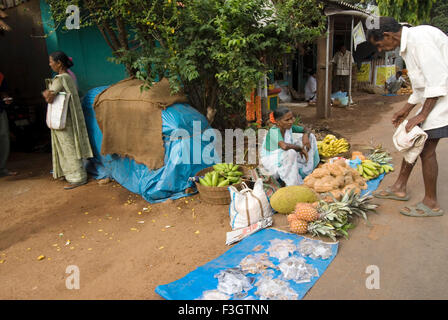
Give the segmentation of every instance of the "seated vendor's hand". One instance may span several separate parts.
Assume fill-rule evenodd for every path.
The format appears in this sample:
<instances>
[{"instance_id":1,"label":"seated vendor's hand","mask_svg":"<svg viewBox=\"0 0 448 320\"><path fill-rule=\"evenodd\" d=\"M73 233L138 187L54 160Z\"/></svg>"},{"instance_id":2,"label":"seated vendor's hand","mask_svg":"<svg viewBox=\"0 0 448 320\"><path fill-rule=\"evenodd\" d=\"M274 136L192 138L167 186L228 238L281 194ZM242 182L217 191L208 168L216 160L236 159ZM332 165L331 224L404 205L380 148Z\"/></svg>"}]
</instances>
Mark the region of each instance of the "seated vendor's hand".
<instances>
[{"instance_id":1,"label":"seated vendor's hand","mask_svg":"<svg viewBox=\"0 0 448 320\"><path fill-rule=\"evenodd\" d=\"M303 145L305 150L308 151L311 149L311 145L310 143L309 136L308 134L304 134L302 138L302 143Z\"/></svg>"},{"instance_id":2,"label":"seated vendor's hand","mask_svg":"<svg viewBox=\"0 0 448 320\"><path fill-rule=\"evenodd\" d=\"M301 156L305 158L307 162L308 160L308 153L305 149L301 149L299 152Z\"/></svg>"}]
</instances>

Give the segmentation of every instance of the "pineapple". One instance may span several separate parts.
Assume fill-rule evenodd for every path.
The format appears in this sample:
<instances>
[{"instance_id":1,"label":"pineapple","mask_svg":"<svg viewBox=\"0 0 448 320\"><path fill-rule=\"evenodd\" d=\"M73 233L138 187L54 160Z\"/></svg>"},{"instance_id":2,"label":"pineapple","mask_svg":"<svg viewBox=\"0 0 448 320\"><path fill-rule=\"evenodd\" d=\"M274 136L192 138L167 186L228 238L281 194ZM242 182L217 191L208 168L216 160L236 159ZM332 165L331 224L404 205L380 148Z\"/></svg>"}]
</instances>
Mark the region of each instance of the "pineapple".
<instances>
[{"instance_id":1,"label":"pineapple","mask_svg":"<svg viewBox=\"0 0 448 320\"><path fill-rule=\"evenodd\" d=\"M376 211L377 205L369 203L372 197L367 195L361 196L353 191L345 193L341 200L337 200L332 196L332 202L320 201L318 210L321 217L319 221L311 222L308 226L308 231L314 236L327 236L336 241L336 237L342 235L348 238L348 230L355 226L349 222L354 218L355 215L363 218L367 221L367 213Z\"/></svg>"},{"instance_id":2,"label":"pineapple","mask_svg":"<svg viewBox=\"0 0 448 320\"><path fill-rule=\"evenodd\" d=\"M287 216L288 223L290 223L294 220L298 220L298 218L297 214L293 213Z\"/></svg>"},{"instance_id":3,"label":"pineapple","mask_svg":"<svg viewBox=\"0 0 448 320\"><path fill-rule=\"evenodd\" d=\"M298 219L303 220L309 222L316 221L319 217L319 215L317 211L313 206L312 204L306 203L298 203L296 206L295 210L295 214L296 214Z\"/></svg>"},{"instance_id":4,"label":"pineapple","mask_svg":"<svg viewBox=\"0 0 448 320\"><path fill-rule=\"evenodd\" d=\"M306 234L308 231L308 223L305 221L297 219L295 219L290 222L290 229L293 233L302 234Z\"/></svg>"}]
</instances>

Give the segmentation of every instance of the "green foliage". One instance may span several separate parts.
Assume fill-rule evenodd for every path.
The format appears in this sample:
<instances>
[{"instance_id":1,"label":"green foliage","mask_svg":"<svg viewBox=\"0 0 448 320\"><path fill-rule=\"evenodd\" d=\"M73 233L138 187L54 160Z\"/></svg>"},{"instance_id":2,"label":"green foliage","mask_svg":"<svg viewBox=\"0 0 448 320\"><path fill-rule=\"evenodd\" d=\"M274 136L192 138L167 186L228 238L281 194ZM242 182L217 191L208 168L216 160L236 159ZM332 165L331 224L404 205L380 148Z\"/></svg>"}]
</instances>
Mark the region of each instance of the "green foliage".
<instances>
[{"instance_id":1,"label":"green foliage","mask_svg":"<svg viewBox=\"0 0 448 320\"><path fill-rule=\"evenodd\" d=\"M434 26L437 27L446 33L448 33L448 0L438 0L434 5L432 9L431 19L429 23Z\"/></svg>"},{"instance_id":2,"label":"green foliage","mask_svg":"<svg viewBox=\"0 0 448 320\"><path fill-rule=\"evenodd\" d=\"M209 107L218 109L217 119L227 118L231 115L242 114L245 104L245 100L263 77L283 54L292 52L301 43L313 41L324 31L325 20L314 0L296 1L292 0L276 1L274 5L270 5L264 0L184 0L181 7L177 2L167 0L151 1L127 0L125 6L131 8L127 13L126 22L133 27L140 45L140 50L128 53L135 58L134 67L138 69L137 76L149 85L158 77L165 75L170 81L172 88L176 91L183 87L194 106L203 112Z\"/></svg>"},{"instance_id":3,"label":"green foliage","mask_svg":"<svg viewBox=\"0 0 448 320\"><path fill-rule=\"evenodd\" d=\"M321 14L322 5L313 0L278 0L274 1L260 0L187 0L180 2L169 0L102 0L98 1L46 0L51 4L54 15L59 20L66 17L62 10L68 3L81 5L84 25L96 25L106 30L105 24L120 36L119 29L111 24L120 19L131 31L133 39L126 38L134 47L130 48L122 44L115 51L113 60L130 66L136 77L144 81L147 87L162 77L168 78L174 92L184 89L188 96L192 105L205 114L208 106L219 110L216 119L228 119L232 114L234 119L245 119L242 115L245 105L245 100L267 72L275 67L275 62L280 60L283 55L294 51L299 44L313 41L325 31L325 17ZM109 41L113 40L108 32Z\"/></svg>"},{"instance_id":4,"label":"green foliage","mask_svg":"<svg viewBox=\"0 0 448 320\"><path fill-rule=\"evenodd\" d=\"M389 16L394 17L397 21L402 22L407 22L414 25L417 25L429 20L432 7L438 0L375 0L378 4L379 9L382 16Z\"/></svg>"}]
</instances>

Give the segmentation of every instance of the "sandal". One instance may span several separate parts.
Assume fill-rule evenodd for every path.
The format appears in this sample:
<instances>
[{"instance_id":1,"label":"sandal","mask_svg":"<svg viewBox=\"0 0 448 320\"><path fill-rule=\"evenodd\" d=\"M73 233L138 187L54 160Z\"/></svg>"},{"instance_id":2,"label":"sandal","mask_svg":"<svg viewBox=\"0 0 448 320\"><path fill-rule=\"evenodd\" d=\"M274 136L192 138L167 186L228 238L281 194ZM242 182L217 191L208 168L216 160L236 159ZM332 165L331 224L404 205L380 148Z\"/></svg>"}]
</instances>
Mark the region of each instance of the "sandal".
<instances>
[{"instance_id":1,"label":"sandal","mask_svg":"<svg viewBox=\"0 0 448 320\"><path fill-rule=\"evenodd\" d=\"M401 201L407 201L411 198L410 197L407 193L404 197L400 197L395 194L391 189L390 187L389 187L384 190L373 193L373 196L380 199L389 199Z\"/></svg>"},{"instance_id":2,"label":"sandal","mask_svg":"<svg viewBox=\"0 0 448 320\"><path fill-rule=\"evenodd\" d=\"M63 188L66 190L70 190L86 184L87 184L87 181L83 182L77 183L71 183Z\"/></svg>"},{"instance_id":3,"label":"sandal","mask_svg":"<svg viewBox=\"0 0 448 320\"><path fill-rule=\"evenodd\" d=\"M431 217L442 216L445 212L441 209L432 209L420 202L414 206L405 207L404 209L408 209L410 211L401 210L400 213L407 216L418 217Z\"/></svg>"}]
</instances>

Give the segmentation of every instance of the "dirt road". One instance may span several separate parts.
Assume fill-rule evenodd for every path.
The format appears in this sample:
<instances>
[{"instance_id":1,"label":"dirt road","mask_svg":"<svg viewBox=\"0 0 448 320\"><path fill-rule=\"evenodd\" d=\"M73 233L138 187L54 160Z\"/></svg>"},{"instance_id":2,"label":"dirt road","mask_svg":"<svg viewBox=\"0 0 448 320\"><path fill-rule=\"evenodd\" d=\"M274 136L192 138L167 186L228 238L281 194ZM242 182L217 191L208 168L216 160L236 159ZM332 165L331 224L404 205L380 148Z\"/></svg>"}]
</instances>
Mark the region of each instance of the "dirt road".
<instances>
[{"instance_id":1,"label":"dirt road","mask_svg":"<svg viewBox=\"0 0 448 320\"><path fill-rule=\"evenodd\" d=\"M21 172L18 177L2 178L0 182L0 299L162 299L153 291L157 285L169 283L222 254L229 248L225 246L225 233L230 230L227 206L212 206L201 203L198 196L152 205L115 183L100 186L94 180L84 187L68 191L63 190L64 183L50 178L51 156L47 154L13 154L10 160L10 169ZM402 216L397 212L404 203L377 200L381 205L379 214L371 217L372 227L361 222L352 232L350 240L341 240L339 254L322 277L308 293L305 299L447 299L448 237L448 216L433 218L410 218ZM321 122L350 139L351 144L364 144L372 138L393 151L391 138L393 131L390 120L393 111L405 101L405 97L384 97L368 95L356 98L359 105L350 110L335 109L332 120ZM442 207L448 211L448 194L446 161L443 156L448 153L448 141L441 141L439 149L439 195ZM366 268L371 264L379 267L381 278L381 290L366 290ZM79 266L81 290L66 290L66 268L71 265ZM419 163L410 182L413 203L421 201L423 186ZM314 109L298 110L305 122L316 121L313 117ZM274 227L285 230L286 220L284 216L276 215ZM392 173L382 182L383 187L397 175ZM398 154L394 152L395 165L401 161ZM45 258L37 260L43 254Z\"/></svg>"}]
</instances>

